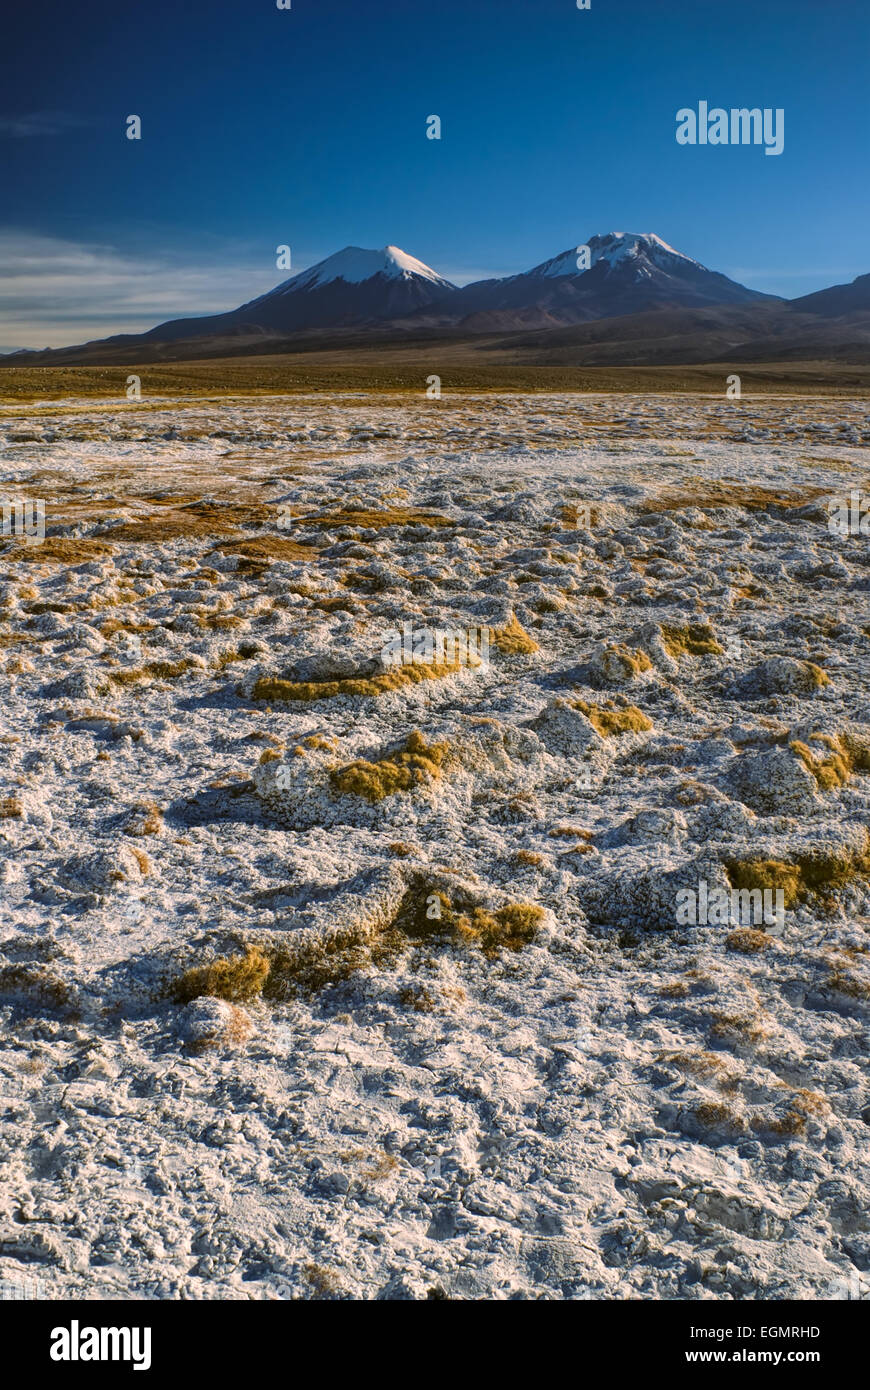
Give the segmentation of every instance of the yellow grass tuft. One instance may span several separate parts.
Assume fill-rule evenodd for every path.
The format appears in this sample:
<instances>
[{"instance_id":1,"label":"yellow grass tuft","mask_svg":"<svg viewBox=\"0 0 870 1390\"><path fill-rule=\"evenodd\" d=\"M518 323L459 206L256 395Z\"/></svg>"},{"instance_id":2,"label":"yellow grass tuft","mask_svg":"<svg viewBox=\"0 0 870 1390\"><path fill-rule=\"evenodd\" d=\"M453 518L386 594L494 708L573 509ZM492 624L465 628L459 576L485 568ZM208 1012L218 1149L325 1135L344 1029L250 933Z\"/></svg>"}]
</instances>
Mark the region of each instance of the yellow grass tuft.
<instances>
[{"instance_id":1,"label":"yellow grass tuft","mask_svg":"<svg viewBox=\"0 0 870 1390\"><path fill-rule=\"evenodd\" d=\"M358 795L373 804L400 791L406 791L440 778L442 764L448 751L447 743L427 744L419 730L410 734L402 751L390 754L374 762L360 760L330 772L330 783L338 793Z\"/></svg>"},{"instance_id":2,"label":"yellow grass tuft","mask_svg":"<svg viewBox=\"0 0 870 1390\"><path fill-rule=\"evenodd\" d=\"M823 734L813 734L806 743L800 740L793 741L788 745L814 776L821 790L829 791L846 784L850 779L855 766L854 759L848 748L841 739Z\"/></svg>"},{"instance_id":3,"label":"yellow grass tuft","mask_svg":"<svg viewBox=\"0 0 870 1390\"><path fill-rule=\"evenodd\" d=\"M172 988L173 997L181 1004L203 996L214 996L232 1003L244 1002L253 999L261 993L269 974L270 962L256 946L249 946L245 957L229 958L218 958L206 965L191 968L175 982Z\"/></svg>"},{"instance_id":4,"label":"yellow grass tuft","mask_svg":"<svg viewBox=\"0 0 870 1390\"><path fill-rule=\"evenodd\" d=\"M724 649L716 639L709 624L696 623L683 625L662 624L663 642L670 655L676 660L685 655L724 655Z\"/></svg>"},{"instance_id":5,"label":"yellow grass tuft","mask_svg":"<svg viewBox=\"0 0 870 1390\"><path fill-rule=\"evenodd\" d=\"M131 668L123 668L109 672L109 678L115 685L128 686L152 679L176 679L183 675L192 668L192 664L185 658L175 663L163 660L149 663L143 667Z\"/></svg>"},{"instance_id":6,"label":"yellow grass tuft","mask_svg":"<svg viewBox=\"0 0 870 1390\"><path fill-rule=\"evenodd\" d=\"M601 736L608 737L627 732L646 732L653 728L653 722L635 706L630 704L622 708L618 708L610 702L600 705L591 704L580 699L570 702L571 706L584 714Z\"/></svg>"},{"instance_id":7,"label":"yellow grass tuft","mask_svg":"<svg viewBox=\"0 0 870 1390\"><path fill-rule=\"evenodd\" d=\"M116 554L116 548L105 541L89 538L46 537L40 544L30 546L26 545L17 545L4 551L4 559L40 563L71 565L77 565Z\"/></svg>"},{"instance_id":8,"label":"yellow grass tuft","mask_svg":"<svg viewBox=\"0 0 870 1390\"><path fill-rule=\"evenodd\" d=\"M726 935L726 947L730 950L746 954L755 954L770 949L773 944L772 939L761 930L750 928L737 928Z\"/></svg>"},{"instance_id":9,"label":"yellow grass tuft","mask_svg":"<svg viewBox=\"0 0 870 1390\"><path fill-rule=\"evenodd\" d=\"M638 649L632 650L624 644L608 644L602 654L601 660L602 674L606 680L618 683L634 678L652 669L652 662L646 653Z\"/></svg>"},{"instance_id":10,"label":"yellow grass tuft","mask_svg":"<svg viewBox=\"0 0 870 1390\"><path fill-rule=\"evenodd\" d=\"M442 679L457 672L460 668L459 663L397 666L373 676L320 681L295 682L273 677L262 677L256 681L251 696L252 700L285 703L311 701L345 696L352 697L375 697L427 680Z\"/></svg>"},{"instance_id":11,"label":"yellow grass tuft","mask_svg":"<svg viewBox=\"0 0 870 1390\"><path fill-rule=\"evenodd\" d=\"M124 833L133 836L142 836L159 835L164 827L162 812L156 803L143 801L135 804L130 818L124 827Z\"/></svg>"},{"instance_id":12,"label":"yellow grass tuft","mask_svg":"<svg viewBox=\"0 0 870 1390\"><path fill-rule=\"evenodd\" d=\"M501 652L506 655L520 655L531 654L539 651L539 646L534 640L523 628L513 613L510 622L502 628L490 629L490 641Z\"/></svg>"},{"instance_id":13,"label":"yellow grass tuft","mask_svg":"<svg viewBox=\"0 0 870 1390\"><path fill-rule=\"evenodd\" d=\"M329 529L341 527L357 527L367 529L382 529L394 526L415 526L442 527L455 526L455 522L441 514L400 507L381 509L358 507L346 507L333 512L305 517L305 526Z\"/></svg>"}]
</instances>

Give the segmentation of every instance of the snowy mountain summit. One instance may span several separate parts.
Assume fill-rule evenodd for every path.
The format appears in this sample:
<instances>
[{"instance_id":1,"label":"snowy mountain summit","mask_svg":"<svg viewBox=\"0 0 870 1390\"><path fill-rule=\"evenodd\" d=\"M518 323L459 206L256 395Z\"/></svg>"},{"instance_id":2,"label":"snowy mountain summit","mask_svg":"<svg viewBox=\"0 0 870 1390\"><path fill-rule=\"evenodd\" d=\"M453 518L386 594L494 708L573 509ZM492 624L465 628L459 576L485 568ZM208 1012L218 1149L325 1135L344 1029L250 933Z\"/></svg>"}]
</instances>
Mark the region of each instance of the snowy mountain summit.
<instances>
[{"instance_id":1,"label":"snowy mountain summit","mask_svg":"<svg viewBox=\"0 0 870 1390\"><path fill-rule=\"evenodd\" d=\"M271 290L223 314L171 320L137 337L147 351L158 345L190 342L189 353L218 350L232 353L261 350L263 341L272 340L276 346L299 335L315 335L326 343L337 334L364 336L451 330L460 335L559 327L653 312L779 302L702 265L655 234L612 231L595 235L522 273L503 278L476 281L459 288L419 259L392 244L373 249L350 245L284 280ZM128 354L138 339L124 336L106 341ZM866 288L858 281L845 297L863 304Z\"/></svg>"},{"instance_id":2,"label":"snowy mountain summit","mask_svg":"<svg viewBox=\"0 0 870 1390\"><path fill-rule=\"evenodd\" d=\"M359 284L378 276L393 280L409 280L417 278L448 289L454 288L450 282L419 260L395 246L389 245L379 250L371 250L353 246L349 246L292 277L271 293L278 293L284 290L310 289L340 280L348 284Z\"/></svg>"},{"instance_id":3,"label":"snowy mountain summit","mask_svg":"<svg viewBox=\"0 0 870 1390\"><path fill-rule=\"evenodd\" d=\"M207 318L180 320L161 325L145 337L162 341L206 335L229 337L245 334L280 336L353 327L368 327L423 311L456 292L455 286L419 260L392 244L378 250L349 246L285 280L274 289L228 313Z\"/></svg>"},{"instance_id":4,"label":"snowy mountain summit","mask_svg":"<svg viewBox=\"0 0 870 1390\"><path fill-rule=\"evenodd\" d=\"M577 264L582 245L565 252L533 268L528 274L549 277L583 274L600 263L610 270L619 267L625 271L634 272L640 279L654 268L678 272L688 266L706 270L699 262L675 249L653 233L644 234L620 232L593 235L584 245L589 249L589 267L582 270Z\"/></svg>"}]
</instances>

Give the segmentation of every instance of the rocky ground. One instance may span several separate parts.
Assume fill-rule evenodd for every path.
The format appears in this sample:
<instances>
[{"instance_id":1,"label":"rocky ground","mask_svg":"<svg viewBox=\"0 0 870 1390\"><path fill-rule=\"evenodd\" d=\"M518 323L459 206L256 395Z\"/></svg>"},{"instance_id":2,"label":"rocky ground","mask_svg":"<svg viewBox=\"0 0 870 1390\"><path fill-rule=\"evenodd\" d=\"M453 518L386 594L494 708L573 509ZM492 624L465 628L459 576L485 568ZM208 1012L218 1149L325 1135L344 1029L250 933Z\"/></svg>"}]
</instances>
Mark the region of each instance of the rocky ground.
<instances>
[{"instance_id":1,"label":"rocky ground","mask_svg":"<svg viewBox=\"0 0 870 1390\"><path fill-rule=\"evenodd\" d=\"M351 395L311 398L0 406L3 496L45 500L45 539L8 538L0 560L0 1107L0 1287L84 1298L830 1299L870 1294L867 1048L870 1013L870 537L831 530L830 499L870 494L868 417L860 402L833 399L577 396L400 398ZM743 920L731 892L782 893L781 920ZM489 642L486 660L432 650L438 633L472 631ZM729 904L695 926L677 911L688 895ZM382 650L407 632L420 660L384 666Z\"/></svg>"}]
</instances>

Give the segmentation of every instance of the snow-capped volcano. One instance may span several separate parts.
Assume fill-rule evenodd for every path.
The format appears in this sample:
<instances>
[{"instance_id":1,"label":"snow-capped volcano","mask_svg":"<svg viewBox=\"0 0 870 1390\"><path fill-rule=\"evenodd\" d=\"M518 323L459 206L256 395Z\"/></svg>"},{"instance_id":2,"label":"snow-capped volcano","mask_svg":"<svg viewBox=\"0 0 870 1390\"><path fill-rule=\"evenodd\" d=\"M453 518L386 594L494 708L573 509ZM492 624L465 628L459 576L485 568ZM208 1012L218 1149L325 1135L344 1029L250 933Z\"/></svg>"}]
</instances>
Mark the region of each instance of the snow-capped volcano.
<instances>
[{"instance_id":1,"label":"snow-capped volcano","mask_svg":"<svg viewBox=\"0 0 870 1390\"><path fill-rule=\"evenodd\" d=\"M612 232L597 234L518 275L506 279L482 281L465 286L442 307L449 319L472 331L566 325L605 318L629 315L659 308L695 308L721 304L742 304L771 298L736 283L669 245L655 234Z\"/></svg>"},{"instance_id":2,"label":"snow-capped volcano","mask_svg":"<svg viewBox=\"0 0 870 1390\"><path fill-rule=\"evenodd\" d=\"M349 284L358 284L379 275L389 279L409 280L416 277L449 289L454 286L424 263L395 246L389 245L379 250L370 250L353 246L349 246L290 278L273 293L291 289L312 288L339 280Z\"/></svg>"},{"instance_id":3,"label":"snow-capped volcano","mask_svg":"<svg viewBox=\"0 0 870 1390\"><path fill-rule=\"evenodd\" d=\"M273 290L227 313L168 321L142 335L124 335L36 356L39 361L153 360L285 351L293 339L316 339L327 348L334 338L354 349L368 339L387 339L397 334L414 341L434 332L439 338L557 328L661 312L662 334L674 336L669 317L675 311L722 308L773 309L782 301L752 290L707 267L652 233L609 232L593 235L520 274L457 287L429 266L392 244L375 250L350 245L279 283ZM806 314L833 312L832 303L861 308L866 300L868 276L843 287L798 302ZM604 335L621 342L621 333L634 342L635 327L627 323ZM733 342L740 342L742 333L761 331L754 322L734 326ZM656 325L643 324L641 341L656 343ZM712 333L715 352L721 351L722 334ZM692 324L694 337L707 328ZM3 364L17 365L17 354Z\"/></svg>"},{"instance_id":4,"label":"snow-capped volcano","mask_svg":"<svg viewBox=\"0 0 870 1390\"><path fill-rule=\"evenodd\" d=\"M378 250L349 246L287 279L271 291L227 313L204 318L175 320L161 325L144 336L149 341L176 341L181 339L259 334L278 336L336 328L356 328L406 316L440 302L457 291L454 285L421 261L392 244Z\"/></svg>"},{"instance_id":5,"label":"snow-capped volcano","mask_svg":"<svg viewBox=\"0 0 870 1390\"><path fill-rule=\"evenodd\" d=\"M532 269L528 274L554 278L564 275L580 275L602 262L611 269L620 266L629 267L642 274L648 265L667 270L679 262L705 270L699 262L676 250L654 234L614 232L591 237L587 243L590 265L584 269L578 269L578 254L582 248L578 246L555 257Z\"/></svg>"}]
</instances>

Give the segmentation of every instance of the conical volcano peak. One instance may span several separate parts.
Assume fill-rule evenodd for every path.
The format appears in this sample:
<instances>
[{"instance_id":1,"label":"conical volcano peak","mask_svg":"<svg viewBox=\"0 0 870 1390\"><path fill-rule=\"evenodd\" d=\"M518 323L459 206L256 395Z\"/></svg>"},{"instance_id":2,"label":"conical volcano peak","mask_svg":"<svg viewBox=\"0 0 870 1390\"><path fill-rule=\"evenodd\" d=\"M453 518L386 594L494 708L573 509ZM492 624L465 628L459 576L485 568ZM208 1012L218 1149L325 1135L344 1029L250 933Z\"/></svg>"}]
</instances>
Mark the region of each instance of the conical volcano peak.
<instances>
[{"instance_id":1,"label":"conical volcano peak","mask_svg":"<svg viewBox=\"0 0 870 1390\"><path fill-rule=\"evenodd\" d=\"M361 284L379 275L392 279L418 278L437 285L449 285L447 281L424 263L396 246L388 245L378 250L349 246L290 278L279 289L310 289L341 280L348 284Z\"/></svg>"},{"instance_id":2,"label":"conical volcano peak","mask_svg":"<svg viewBox=\"0 0 870 1390\"><path fill-rule=\"evenodd\" d=\"M705 269L699 262L672 247L654 233L643 234L614 231L592 236L586 241L533 268L528 274L551 277L582 274L603 261L608 268L626 264L647 262L651 265L666 269L677 264ZM584 248L588 249L588 266L581 254Z\"/></svg>"}]
</instances>

